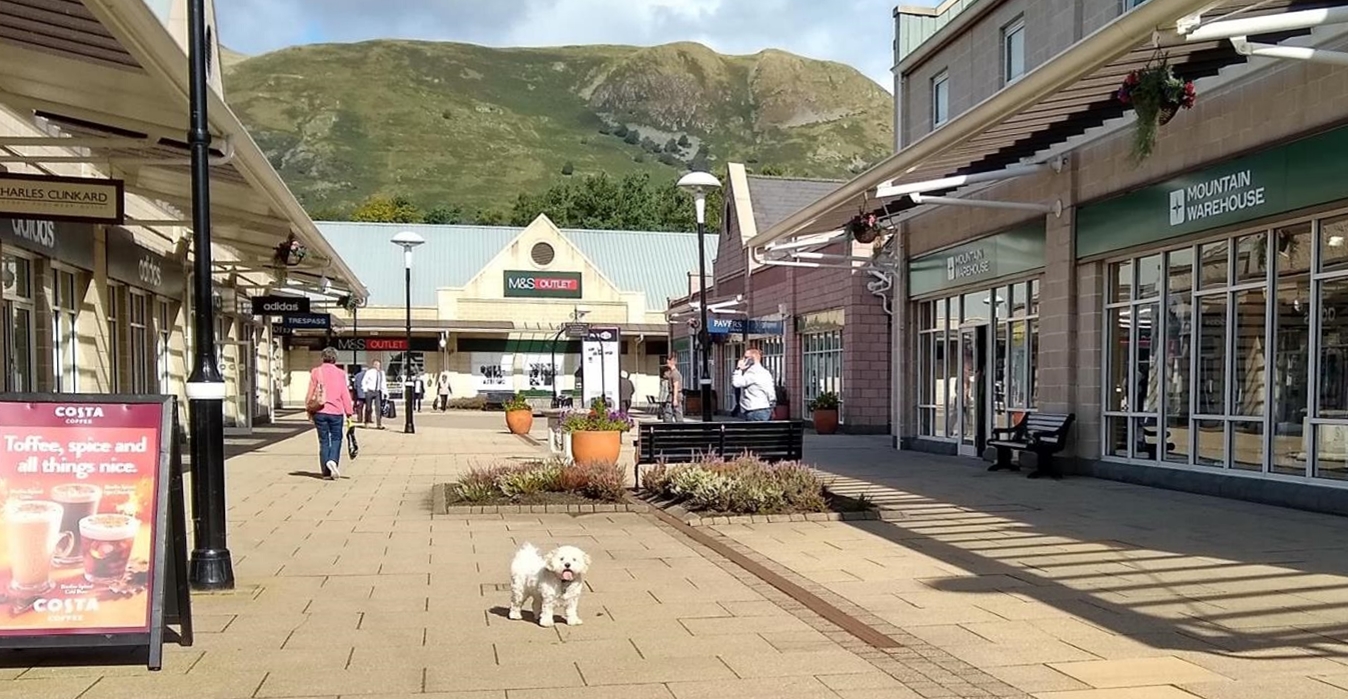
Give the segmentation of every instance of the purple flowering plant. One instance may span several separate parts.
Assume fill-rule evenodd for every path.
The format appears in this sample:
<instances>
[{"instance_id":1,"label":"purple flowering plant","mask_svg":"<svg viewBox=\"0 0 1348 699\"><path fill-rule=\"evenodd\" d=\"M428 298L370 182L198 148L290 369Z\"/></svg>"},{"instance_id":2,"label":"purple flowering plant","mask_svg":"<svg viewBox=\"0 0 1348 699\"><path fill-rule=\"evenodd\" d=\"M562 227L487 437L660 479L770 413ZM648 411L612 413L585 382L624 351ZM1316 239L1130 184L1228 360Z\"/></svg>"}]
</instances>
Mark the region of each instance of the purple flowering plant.
<instances>
[{"instance_id":1,"label":"purple flowering plant","mask_svg":"<svg viewBox=\"0 0 1348 699\"><path fill-rule=\"evenodd\" d=\"M562 429L566 432L577 432L581 431L590 432L629 432L634 426L636 422L625 412L610 410L604 398L595 398L588 410L575 410L568 413L562 420Z\"/></svg>"}]
</instances>

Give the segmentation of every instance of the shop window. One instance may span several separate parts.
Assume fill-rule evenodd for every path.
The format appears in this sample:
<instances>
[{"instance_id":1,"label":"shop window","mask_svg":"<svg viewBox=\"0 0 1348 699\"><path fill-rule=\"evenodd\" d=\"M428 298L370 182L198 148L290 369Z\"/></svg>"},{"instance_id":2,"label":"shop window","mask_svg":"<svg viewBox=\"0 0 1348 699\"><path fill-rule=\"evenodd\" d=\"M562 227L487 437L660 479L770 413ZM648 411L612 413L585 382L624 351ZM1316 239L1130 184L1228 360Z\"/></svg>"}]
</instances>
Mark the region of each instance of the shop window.
<instances>
[{"instance_id":1,"label":"shop window","mask_svg":"<svg viewBox=\"0 0 1348 699\"><path fill-rule=\"evenodd\" d=\"M17 392L31 392L36 390L34 379L35 334L34 330L35 308L33 290L33 263L31 259L7 253L0 257L0 280L3 284L3 291L0 295L3 305L3 350L0 354L4 362L5 371L3 383L5 390Z\"/></svg>"},{"instance_id":2,"label":"shop window","mask_svg":"<svg viewBox=\"0 0 1348 699\"><path fill-rule=\"evenodd\" d=\"M982 391L968 384L969 378L979 373L972 363L981 355L970 343L976 341L977 333L960 333L960 327L991 325L993 350L984 371L985 390L992 391L993 426L1011 427L1027 413L1035 410L1038 402L1038 307L1039 281L1031 280L959 296L919 303L918 358L918 429L921 436L941 439L970 441L977 428L975 402Z\"/></svg>"},{"instance_id":3,"label":"shop window","mask_svg":"<svg viewBox=\"0 0 1348 699\"><path fill-rule=\"evenodd\" d=\"M760 340L758 345L763 355L763 365L771 374L778 385L786 385L785 356L785 345L782 337L773 337Z\"/></svg>"},{"instance_id":4,"label":"shop window","mask_svg":"<svg viewBox=\"0 0 1348 699\"><path fill-rule=\"evenodd\" d=\"M745 348L742 343L727 343L722 345L722 372L721 376L720 403L724 412L733 413L738 407L736 400L736 390L732 384L732 376L737 364L743 356Z\"/></svg>"},{"instance_id":5,"label":"shop window","mask_svg":"<svg viewBox=\"0 0 1348 699\"><path fill-rule=\"evenodd\" d=\"M933 128L944 124L950 118L949 103L949 78L947 72L943 71L932 79L931 89L932 121Z\"/></svg>"},{"instance_id":6,"label":"shop window","mask_svg":"<svg viewBox=\"0 0 1348 699\"><path fill-rule=\"evenodd\" d=\"M1003 67L1003 84L1009 84L1020 78L1025 73L1025 23L1023 18L1018 18L1002 29Z\"/></svg>"},{"instance_id":7,"label":"shop window","mask_svg":"<svg viewBox=\"0 0 1348 699\"><path fill-rule=\"evenodd\" d=\"M802 391L803 405L808 413L809 403L824 393L832 392L838 396L840 421L842 414L842 404L844 397L843 372L843 338L841 329L807 333L800 335L802 350Z\"/></svg>"},{"instance_id":8,"label":"shop window","mask_svg":"<svg viewBox=\"0 0 1348 699\"><path fill-rule=\"evenodd\" d=\"M108 388L111 393L119 393L122 383L121 379L122 363L120 310L122 299L122 286L110 282L107 286L107 330L109 361L109 384Z\"/></svg>"},{"instance_id":9,"label":"shop window","mask_svg":"<svg viewBox=\"0 0 1348 699\"><path fill-rule=\"evenodd\" d=\"M148 297L141 293L133 291L128 294L128 309L129 345L130 391L135 394L144 394L153 393L150 353L150 338L148 309L149 303Z\"/></svg>"},{"instance_id":10,"label":"shop window","mask_svg":"<svg viewBox=\"0 0 1348 699\"><path fill-rule=\"evenodd\" d=\"M159 380L159 392L166 395L174 393L171 378L170 352L172 331L174 326L170 303L162 300L157 302L157 343L156 360L157 372Z\"/></svg>"},{"instance_id":11,"label":"shop window","mask_svg":"<svg viewBox=\"0 0 1348 699\"><path fill-rule=\"evenodd\" d=\"M75 273L58 268L53 270L53 310L52 321L54 384L55 392L72 393L79 391L79 377L77 324L80 301L78 290L79 281Z\"/></svg>"}]
</instances>

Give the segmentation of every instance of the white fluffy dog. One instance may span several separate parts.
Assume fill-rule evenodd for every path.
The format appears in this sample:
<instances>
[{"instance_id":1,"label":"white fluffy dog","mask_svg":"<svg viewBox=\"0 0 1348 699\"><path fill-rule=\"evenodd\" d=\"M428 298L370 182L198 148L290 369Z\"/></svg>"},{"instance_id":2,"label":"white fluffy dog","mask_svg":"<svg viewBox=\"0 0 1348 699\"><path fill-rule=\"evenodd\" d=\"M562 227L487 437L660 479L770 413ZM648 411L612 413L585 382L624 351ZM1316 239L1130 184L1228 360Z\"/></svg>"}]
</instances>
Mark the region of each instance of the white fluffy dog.
<instances>
[{"instance_id":1,"label":"white fluffy dog","mask_svg":"<svg viewBox=\"0 0 1348 699\"><path fill-rule=\"evenodd\" d=\"M521 620L523 604L529 598L534 598L534 612L540 626L549 627L554 626L554 611L559 604L563 607L567 625L582 625L578 612L579 599L584 587L584 578L591 561L590 556L575 546L561 546L543 556L535 546L526 542L514 556L511 566L511 600L509 610L509 619Z\"/></svg>"}]
</instances>

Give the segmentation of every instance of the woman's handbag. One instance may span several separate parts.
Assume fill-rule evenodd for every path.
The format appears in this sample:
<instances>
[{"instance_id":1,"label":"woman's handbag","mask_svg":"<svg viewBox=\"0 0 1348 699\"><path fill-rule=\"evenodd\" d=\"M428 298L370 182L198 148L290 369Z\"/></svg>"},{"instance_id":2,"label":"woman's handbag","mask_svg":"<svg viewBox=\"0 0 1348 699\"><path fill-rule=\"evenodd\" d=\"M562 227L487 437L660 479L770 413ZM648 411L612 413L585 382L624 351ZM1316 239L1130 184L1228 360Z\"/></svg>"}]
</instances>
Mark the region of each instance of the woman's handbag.
<instances>
[{"instance_id":1,"label":"woman's handbag","mask_svg":"<svg viewBox=\"0 0 1348 699\"><path fill-rule=\"evenodd\" d=\"M326 398L324 385L319 381L316 374L311 376L311 386L309 394L306 401L306 411L311 417L321 411L326 405Z\"/></svg>"}]
</instances>

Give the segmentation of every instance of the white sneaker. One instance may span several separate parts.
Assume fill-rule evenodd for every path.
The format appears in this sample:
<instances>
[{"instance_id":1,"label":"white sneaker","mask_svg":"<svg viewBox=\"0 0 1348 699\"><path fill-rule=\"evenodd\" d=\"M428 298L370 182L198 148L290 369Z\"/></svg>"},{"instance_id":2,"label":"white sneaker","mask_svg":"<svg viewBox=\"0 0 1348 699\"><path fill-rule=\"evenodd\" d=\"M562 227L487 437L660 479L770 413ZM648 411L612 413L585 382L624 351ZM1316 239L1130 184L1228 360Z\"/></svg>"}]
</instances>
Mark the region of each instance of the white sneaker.
<instances>
[{"instance_id":1,"label":"white sneaker","mask_svg":"<svg viewBox=\"0 0 1348 699\"><path fill-rule=\"evenodd\" d=\"M325 463L329 473L329 477L333 480L340 478L340 473L338 465L335 461L330 460Z\"/></svg>"}]
</instances>

